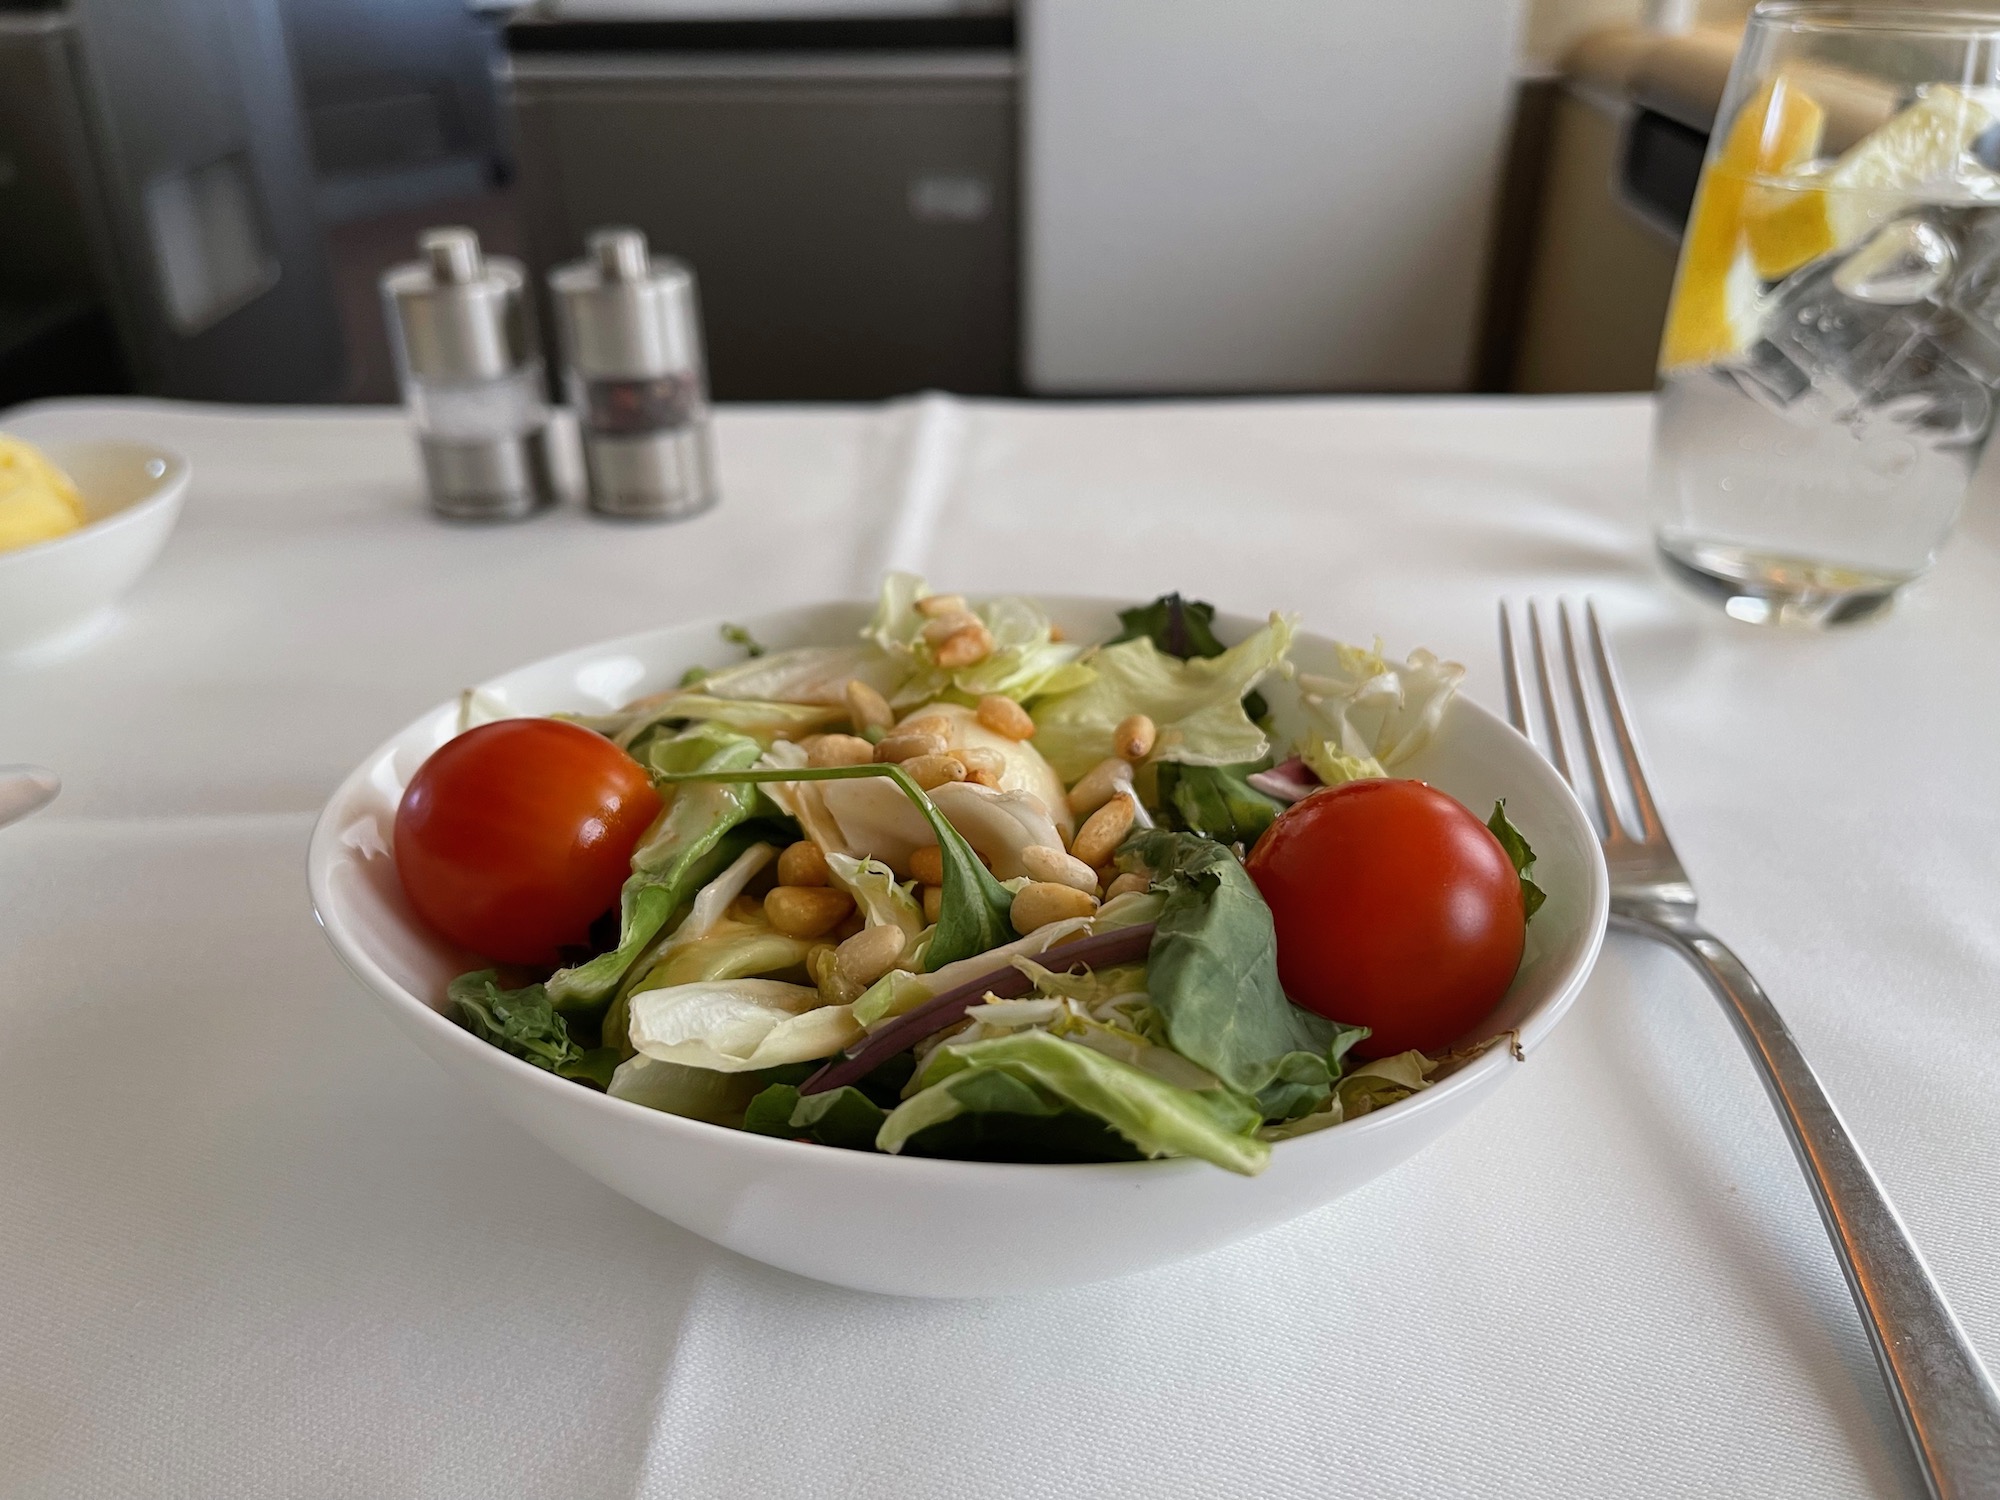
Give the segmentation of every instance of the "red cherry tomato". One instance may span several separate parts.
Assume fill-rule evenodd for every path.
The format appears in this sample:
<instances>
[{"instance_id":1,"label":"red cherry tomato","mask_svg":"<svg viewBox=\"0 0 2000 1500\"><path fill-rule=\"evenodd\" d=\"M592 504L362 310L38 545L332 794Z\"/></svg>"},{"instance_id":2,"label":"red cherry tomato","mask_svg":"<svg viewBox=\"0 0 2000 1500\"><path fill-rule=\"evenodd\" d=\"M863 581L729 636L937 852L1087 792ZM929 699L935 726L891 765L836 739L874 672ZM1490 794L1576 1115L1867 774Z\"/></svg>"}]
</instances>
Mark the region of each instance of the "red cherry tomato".
<instances>
[{"instance_id":1,"label":"red cherry tomato","mask_svg":"<svg viewBox=\"0 0 2000 1500\"><path fill-rule=\"evenodd\" d=\"M512 719L484 725L451 739L424 762L406 789L396 816L394 843L398 875L412 904L427 923L458 943L499 961L544 967L559 962L559 948L584 942L591 923L617 900L635 846L661 805L644 769L606 739L579 726L552 719Z\"/></svg>"},{"instance_id":2,"label":"red cherry tomato","mask_svg":"<svg viewBox=\"0 0 2000 1500\"><path fill-rule=\"evenodd\" d=\"M1314 793L1279 815L1247 860L1247 869L1274 913L1280 979L1294 1002L1331 1019L1370 1026L1374 1033L1356 1049L1363 1057L1380 1057L1415 1048L1436 1054L1469 1030L1502 998L1519 966L1525 939L1525 916L1518 875L1495 836L1464 805L1418 781L1370 778Z\"/></svg>"}]
</instances>

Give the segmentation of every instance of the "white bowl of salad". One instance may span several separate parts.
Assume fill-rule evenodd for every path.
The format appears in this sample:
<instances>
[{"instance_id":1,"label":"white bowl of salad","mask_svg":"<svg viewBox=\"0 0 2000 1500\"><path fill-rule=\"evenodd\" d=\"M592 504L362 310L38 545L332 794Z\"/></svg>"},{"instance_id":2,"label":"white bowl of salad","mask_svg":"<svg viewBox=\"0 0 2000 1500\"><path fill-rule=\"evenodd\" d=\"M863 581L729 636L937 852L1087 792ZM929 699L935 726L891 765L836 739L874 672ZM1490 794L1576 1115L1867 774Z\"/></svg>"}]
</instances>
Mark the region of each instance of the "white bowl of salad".
<instances>
[{"instance_id":1,"label":"white bowl of salad","mask_svg":"<svg viewBox=\"0 0 2000 1500\"><path fill-rule=\"evenodd\" d=\"M970 1297L1051 1288L1133 1273L1227 1244L1326 1204L1416 1152L1526 1065L1583 985L1605 932L1608 884L1591 823L1565 785L1519 734L1456 693L1462 670L1421 650L1402 660L1299 632L1290 618L1232 619L1174 594L1143 604L1084 598L966 600L892 574L878 600L669 627L561 655L500 677L423 716L366 758L321 814L308 861L314 907L337 953L416 1042L505 1116L620 1193L718 1244L801 1275L885 1294Z\"/></svg>"}]
</instances>

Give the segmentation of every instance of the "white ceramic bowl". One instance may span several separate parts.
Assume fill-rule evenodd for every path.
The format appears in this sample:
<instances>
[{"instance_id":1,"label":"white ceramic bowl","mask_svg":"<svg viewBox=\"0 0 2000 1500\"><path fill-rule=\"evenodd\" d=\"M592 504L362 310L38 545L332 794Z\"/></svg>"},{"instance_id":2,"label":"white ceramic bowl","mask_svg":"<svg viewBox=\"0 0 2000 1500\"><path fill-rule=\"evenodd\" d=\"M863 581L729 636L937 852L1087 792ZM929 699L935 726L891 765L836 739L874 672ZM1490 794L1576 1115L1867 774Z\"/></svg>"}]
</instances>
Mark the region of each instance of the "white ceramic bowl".
<instances>
[{"instance_id":1,"label":"white ceramic bowl","mask_svg":"<svg viewBox=\"0 0 2000 1500\"><path fill-rule=\"evenodd\" d=\"M85 635L156 559L179 515L191 473L189 462L175 453L147 444L118 441L78 441L41 444L48 456L74 480L87 512L88 524L67 536L0 553L0 655L57 647L69 639Z\"/></svg>"},{"instance_id":2,"label":"white ceramic bowl","mask_svg":"<svg viewBox=\"0 0 2000 1500\"><path fill-rule=\"evenodd\" d=\"M1061 1287L1140 1271L1234 1242L1328 1203L1414 1154L1513 1077L1533 1075L1532 1053L1566 1011L1593 965L1606 925L1608 886L1601 854L1584 811L1546 762L1510 727L1461 697L1422 756L1406 769L1481 810L1501 796L1540 857L1535 874L1550 896L1531 926L1522 971L1481 1035L1516 1029L1527 1064L1498 1046L1428 1090L1360 1119L1276 1145L1265 1173L1248 1179L1195 1160L1079 1165L990 1164L873 1155L755 1135L655 1112L557 1078L480 1041L442 1013L448 979L480 962L428 932L406 906L389 853L394 813L407 779L456 726L456 703L434 709L385 743L352 773L322 813L309 848L309 881L316 912L335 950L415 1042L506 1117L618 1192L688 1229L752 1258L813 1278L864 1290L916 1296L979 1296ZM686 668L722 656L715 622L670 627L559 655L484 685L514 712L601 711L676 682ZM866 606L845 603L792 610L743 621L773 648L848 639L866 617ZM1073 639L1102 639L1116 631L1114 602L1088 599L1043 600ZM1294 654L1309 669L1329 655L1329 642L1307 635ZM1257 621L1220 619L1224 639L1241 639Z\"/></svg>"}]
</instances>

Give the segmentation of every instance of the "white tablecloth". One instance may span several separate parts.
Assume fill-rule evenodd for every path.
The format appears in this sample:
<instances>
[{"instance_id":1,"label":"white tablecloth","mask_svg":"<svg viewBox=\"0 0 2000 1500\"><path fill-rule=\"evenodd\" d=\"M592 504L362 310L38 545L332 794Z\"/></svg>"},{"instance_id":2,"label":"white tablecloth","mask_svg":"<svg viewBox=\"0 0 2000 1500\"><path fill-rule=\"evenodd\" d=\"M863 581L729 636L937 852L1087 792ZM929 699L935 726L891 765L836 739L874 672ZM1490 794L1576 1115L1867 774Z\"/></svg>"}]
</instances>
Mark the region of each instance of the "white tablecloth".
<instances>
[{"instance_id":1,"label":"white tablecloth","mask_svg":"<svg viewBox=\"0 0 2000 1500\"><path fill-rule=\"evenodd\" d=\"M1911 1495L1917 1487L1850 1303L1777 1126L1716 1007L1673 959L1616 937L1572 1017L1476 1122L1342 1203L1240 1247L1144 1277L1036 1299L930 1305L833 1290L750 1264L645 1214L486 1113L401 1039L327 951L308 913L302 859L313 815L347 768L394 728L469 682L547 652L674 619L869 592L884 566L915 566L949 588L1189 594L1467 661L1474 694L1496 702L1495 597L1594 592L1614 628L1672 825L1713 919L1779 999L1989 1360L2000 1356L2000 739L2000 503L1983 489L1935 573L1883 622L1823 638L1740 627L1671 592L1652 566L1640 512L1649 407L1643 399L1313 401L1042 407L928 400L876 409L727 410L720 419L724 507L679 528L606 525L571 508L516 527L468 530L428 518L399 416L90 403L11 414L25 435L135 434L187 452L197 475L182 526L107 633L61 661L0 667L0 757L58 767L68 787L54 809L0 834L0 1495L31 1496L1025 1497Z\"/></svg>"}]
</instances>

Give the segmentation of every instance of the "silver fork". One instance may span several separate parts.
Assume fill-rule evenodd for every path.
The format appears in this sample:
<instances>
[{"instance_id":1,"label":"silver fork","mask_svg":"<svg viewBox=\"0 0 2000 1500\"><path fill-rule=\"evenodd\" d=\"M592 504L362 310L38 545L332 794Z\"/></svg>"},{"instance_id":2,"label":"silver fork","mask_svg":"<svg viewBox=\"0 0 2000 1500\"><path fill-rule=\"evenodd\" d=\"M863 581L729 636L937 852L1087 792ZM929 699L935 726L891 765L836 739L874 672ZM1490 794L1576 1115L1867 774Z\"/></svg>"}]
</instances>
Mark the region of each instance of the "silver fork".
<instances>
[{"instance_id":1,"label":"silver fork","mask_svg":"<svg viewBox=\"0 0 2000 1500\"><path fill-rule=\"evenodd\" d=\"M1695 892L1667 835L1649 790L1617 676L1593 603L1586 605L1589 657L1618 753L1616 771L1604 753L1590 707L1571 611L1565 603L1558 609L1564 676L1601 823L1600 837L1610 876L1612 924L1671 946L1692 963L1724 1006L1786 1127L1931 1495L1940 1500L1992 1500L2000 1495L2000 1397L1903 1224L1776 1008L1738 958L1698 923ZM1558 703L1557 675L1538 606L1527 609L1528 634L1551 762L1581 797L1585 795ZM1500 604L1500 634L1510 721L1532 741L1526 680L1512 610ZM1639 823L1635 834L1621 815L1612 790L1620 773Z\"/></svg>"}]
</instances>

